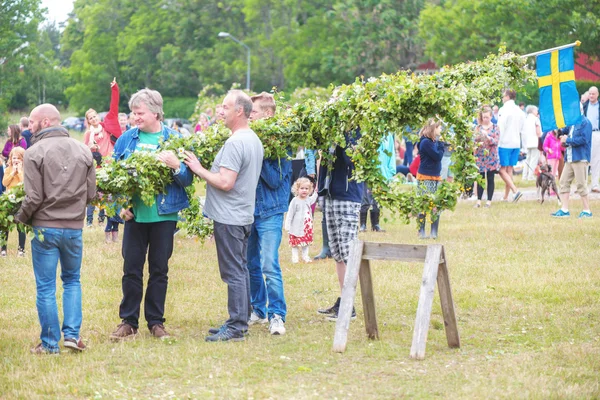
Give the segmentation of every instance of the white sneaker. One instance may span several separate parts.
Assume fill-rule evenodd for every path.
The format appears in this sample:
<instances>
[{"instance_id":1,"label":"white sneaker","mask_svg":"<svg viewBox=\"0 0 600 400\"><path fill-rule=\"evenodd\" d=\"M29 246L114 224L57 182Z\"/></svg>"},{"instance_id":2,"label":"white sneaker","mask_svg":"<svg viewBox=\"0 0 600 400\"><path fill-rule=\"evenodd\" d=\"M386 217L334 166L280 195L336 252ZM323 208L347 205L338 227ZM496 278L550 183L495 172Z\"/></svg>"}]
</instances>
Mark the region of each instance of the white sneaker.
<instances>
[{"instance_id":1,"label":"white sneaker","mask_svg":"<svg viewBox=\"0 0 600 400\"><path fill-rule=\"evenodd\" d=\"M280 316L274 313L273 317L270 322L269 330L272 335L284 335L286 331L284 324L284 322Z\"/></svg>"},{"instance_id":2,"label":"white sneaker","mask_svg":"<svg viewBox=\"0 0 600 400\"><path fill-rule=\"evenodd\" d=\"M268 320L267 318L261 318L253 311L252 310L250 317L249 322L248 320L248 325L261 324L265 324L269 321Z\"/></svg>"}]
</instances>

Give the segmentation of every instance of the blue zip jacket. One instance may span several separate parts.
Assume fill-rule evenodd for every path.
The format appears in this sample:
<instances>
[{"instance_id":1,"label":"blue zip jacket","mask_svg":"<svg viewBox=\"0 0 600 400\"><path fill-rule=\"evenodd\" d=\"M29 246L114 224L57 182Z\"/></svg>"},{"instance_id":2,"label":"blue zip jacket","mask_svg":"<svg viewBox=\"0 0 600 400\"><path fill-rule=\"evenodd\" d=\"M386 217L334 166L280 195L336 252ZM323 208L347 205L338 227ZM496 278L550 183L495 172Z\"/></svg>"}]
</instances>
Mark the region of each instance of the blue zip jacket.
<instances>
[{"instance_id":1,"label":"blue zip jacket","mask_svg":"<svg viewBox=\"0 0 600 400\"><path fill-rule=\"evenodd\" d=\"M440 141L434 141L424 136L422 136L418 144L418 148L421 161L419 166L418 173L429 176L433 176L435 177L440 176L441 170L441 161L444 154L444 143Z\"/></svg>"},{"instance_id":2,"label":"blue zip jacket","mask_svg":"<svg viewBox=\"0 0 600 400\"><path fill-rule=\"evenodd\" d=\"M193 180L193 174L182 161L180 164L180 169L179 173L173 175L173 181L166 186L166 194L157 194L157 207L159 215L172 214L190 206L185 188L191 184ZM113 158L118 161L124 160L130 157L134 152L139 139L139 128L135 127L123 133L116 142L113 151ZM169 128L162 124L162 131L163 139L167 141L170 136L182 137L179 133Z\"/></svg>"},{"instance_id":3,"label":"blue zip jacket","mask_svg":"<svg viewBox=\"0 0 600 400\"><path fill-rule=\"evenodd\" d=\"M288 203L291 185L292 167L291 161L282 157L281 159L264 159L256 191L255 213L255 217L266 218L277 214L281 214L286 212L288 208Z\"/></svg>"},{"instance_id":4,"label":"blue zip jacket","mask_svg":"<svg viewBox=\"0 0 600 400\"><path fill-rule=\"evenodd\" d=\"M588 118L582 115L580 123L574 126L573 134L568 137L565 144L567 147L571 147L572 155L572 162L584 160L591 162L592 127L591 123ZM565 161L567 161L567 153L565 150Z\"/></svg>"},{"instance_id":5,"label":"blue zip jacket","mask_svg":"<svg viewBox=\"0 0 600 400\"><path fill-rule=\"evenodd\" d=\"M364 182L359 183L355 180L351 179L355 167L351 159L346 153L346 149L337 146L335 148L335 160L331 172L331 178L328 195L331 199L361 203L364 186ZM322 162L319 173L319 189L323 188L326 176L328 171L327 162ZM356 136L352 137L346 133L346 138L347 148L355 144L360 137L360 131L357 130Z\"/></svg>"}]
</instances>

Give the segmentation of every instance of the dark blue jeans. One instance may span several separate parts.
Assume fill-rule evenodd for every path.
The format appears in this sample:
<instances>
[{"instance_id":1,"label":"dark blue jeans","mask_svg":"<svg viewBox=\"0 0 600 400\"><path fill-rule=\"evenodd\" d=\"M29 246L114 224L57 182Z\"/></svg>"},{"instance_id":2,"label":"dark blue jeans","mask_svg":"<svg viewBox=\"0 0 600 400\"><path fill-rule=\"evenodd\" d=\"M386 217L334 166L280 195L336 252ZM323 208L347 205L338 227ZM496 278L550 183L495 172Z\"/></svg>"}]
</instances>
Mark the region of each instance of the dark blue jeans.
<instances>
[{"instance_id":1,"label":"dark blue jeans","mask_svg":"<svg viewBox=\"0 0 600 400\"><path fill-rule=\"evenodd\" d=\"M95 209L95 206L91 205L88 205L86 210L87 212L87 224L90 225L93 223L93 217ZM98 216L99 222L104 222L105 216L105 210L101 209L99 212Z\"/></svg>"},{"instance_id":2,"label":"dark blue jeans","mask_svg":"<svg viewBox=\"0 0 600 400\"><path fill-rule=\"evenodd\" d=\"M20 250L24 250L25 246L26 238L26 233L24 232L18 231L18 249ZM5 243L2 247L1 249L5 251L7 248L6 242L8 241L8 232L2 232L0 233L4 239Z\"/></svg>"},{"instance_id":3,"label":"dark blue jeans","mask_svg":"<svg viewBox=\"0 0 600 400\"><path fill-rule=\"evenodd\" d=\"M140 306L143 294L143 272L147 253L148 261L149 276L144 303L145 317L149 328L156 324L161 324L165 321L164 316L164 308L168 283L168 262L173 252L173 237L177 221L167 221L151 223L139 223L131 220L125 222L122 246L122 253L124 261L122 284L123 298L120 306L119 315L121 319L136 328L139 326Z\"/></svg>"}]
</instances>

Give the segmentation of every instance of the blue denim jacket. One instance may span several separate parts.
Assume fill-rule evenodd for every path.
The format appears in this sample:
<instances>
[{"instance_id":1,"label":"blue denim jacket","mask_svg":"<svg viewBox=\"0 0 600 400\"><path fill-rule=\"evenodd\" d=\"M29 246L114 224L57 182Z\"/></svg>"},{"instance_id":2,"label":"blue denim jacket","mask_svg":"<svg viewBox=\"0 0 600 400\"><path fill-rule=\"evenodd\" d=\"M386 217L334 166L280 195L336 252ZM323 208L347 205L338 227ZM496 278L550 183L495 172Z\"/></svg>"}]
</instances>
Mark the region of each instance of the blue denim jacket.
<instances>
[{"instance_id":1,"label":"blue denim jacket","mask_svg":"<svg viewBox=\"0 0 600 400\"><path fill-rule=\"evenodd\" d=\"M582 115L581 119L579 124L575 125L573 131L566 140L565 146L567 147L564 158L565 162L569 162L568 157L571 153L571 158L570 162L575 162L584 160L590 162L591 160L592 127L592 125L588 118Z\"/></svg>"},{"instance_id":2,"label":"blue denim jacket","mask_svg":"<svg viewBox=\"0 0 600 400\"><path fill-rule=\"evenodd\" d=\"M256 191L256 198L254 215L261 218L266 218L274 215L283 213L287 211L291 185L292 167L291 161L282 157L281 159L267 159L263 160L260 177Z\"/></svg>"},{"instance_id":3,"label":"blue denim jacket","mask_svg":"<svg viewBox=\"0 0 600 400\"><path fill-rule=\"evenodd\" d=\"M173 175L173 181L166 186L166 194L157 194L157 206L159 215L164 215L177 212L185 208L189 207L189 202L185 188L191 184L193 180L193 174L182 161L180 163L180 169L179 173ZM135 127L123 133L116 142L113 151L113 158L118 161L128 159L134 152L139 139L139 128ZM167 127L163 124L162 129L163 139L167 140L171 135L180 137L179 133Z\"/></svg>"}]
</instances>

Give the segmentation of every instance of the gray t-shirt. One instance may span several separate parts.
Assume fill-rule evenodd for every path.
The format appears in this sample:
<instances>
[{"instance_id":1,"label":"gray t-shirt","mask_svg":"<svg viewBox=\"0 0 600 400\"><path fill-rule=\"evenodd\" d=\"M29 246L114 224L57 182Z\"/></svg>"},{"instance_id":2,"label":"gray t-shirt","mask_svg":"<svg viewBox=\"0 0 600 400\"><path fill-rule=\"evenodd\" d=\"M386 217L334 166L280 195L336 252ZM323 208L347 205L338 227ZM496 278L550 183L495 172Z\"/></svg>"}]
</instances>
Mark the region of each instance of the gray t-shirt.
<instances>
[{"instance_id":1,"label":"gray t-shirt","mask_svg":"<svg viewBox=\"0 0 600 400\"><path fill-rule=\"evenodd\" d=\"M225 143L218 153L211 168L211 172L218 173L221 167L237 172L238 175L233 188L227 192L207 184L206 200L203 212L209 218L223 224L241 226L252 224L254 220L254 213L256 190L261 171L264 152L262 144L257 135L250 129L243 129L235 132Z\"/></svg>"}]
</instances>

